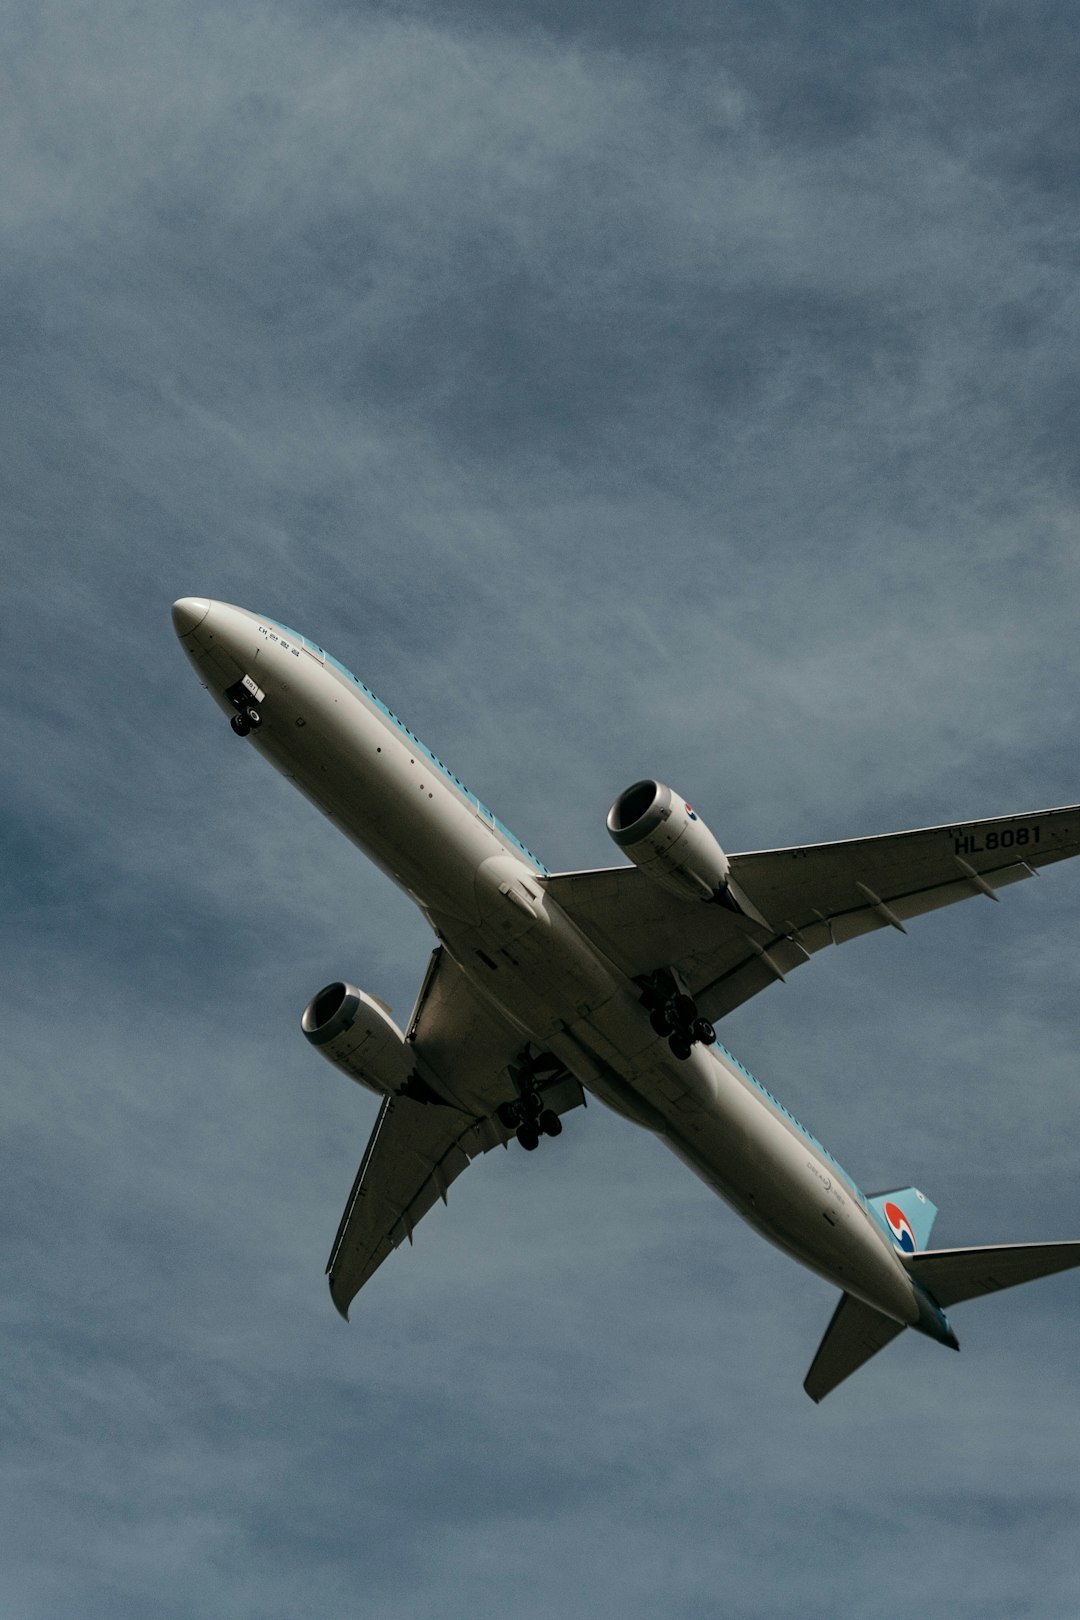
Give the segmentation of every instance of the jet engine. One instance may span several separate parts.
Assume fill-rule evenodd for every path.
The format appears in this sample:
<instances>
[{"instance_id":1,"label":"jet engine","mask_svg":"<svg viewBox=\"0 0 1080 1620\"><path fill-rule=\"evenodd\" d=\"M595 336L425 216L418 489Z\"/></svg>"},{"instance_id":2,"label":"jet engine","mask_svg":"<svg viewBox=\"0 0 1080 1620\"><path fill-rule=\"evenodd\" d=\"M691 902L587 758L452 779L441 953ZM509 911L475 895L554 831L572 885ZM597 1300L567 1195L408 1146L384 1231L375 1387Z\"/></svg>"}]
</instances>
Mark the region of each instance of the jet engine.
<instances>
[{"instance_id":1,"label":"jet engine","mask_svg":"<svg viewBox=\"0 0 1080 1620\"><path fill-rule=\"evenodd\" d=\"M336 1067L363 1086L378 1094L397 1093L408 1085L413 1063L402 1032L393 1020L388 1009L376 999L349 984L339 981L326 986L311 999L302 1016L301 1026L306 1038Z\"/></svg>"},{"instance_id":2,"label":"jet engine","mask_svg":"<svg viewBox=\"0 0 1080 1620\"><path fill-rule=\"evenodd\" d=\"M659 884L683 898L734 904L729 892L730 861L708 828L689 804L663 784L651 779L637 782L620 794L607 815L607 830L614 841L632 862Z\"/></svg>"}]
</instances>

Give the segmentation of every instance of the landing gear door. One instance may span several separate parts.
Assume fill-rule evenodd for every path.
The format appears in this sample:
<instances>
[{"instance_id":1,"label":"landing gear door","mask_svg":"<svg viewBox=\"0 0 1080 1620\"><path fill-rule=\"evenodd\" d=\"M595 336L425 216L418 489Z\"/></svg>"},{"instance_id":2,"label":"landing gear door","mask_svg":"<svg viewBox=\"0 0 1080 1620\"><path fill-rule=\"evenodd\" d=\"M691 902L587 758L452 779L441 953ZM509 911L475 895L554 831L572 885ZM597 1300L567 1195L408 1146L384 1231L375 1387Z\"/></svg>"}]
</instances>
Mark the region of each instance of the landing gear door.
<instances>
[{"instance_id":1,"label":"landing gear door","mask_svg":"<svg viewBox=\"0 0 1080 1620\"><path fill-rule=\"evenodd\" d=\"M257 684L251 675L245 674L241 679L225 690L224 695L233 705L236 709L241 711L253 705L263 702L265 698L265 693Z\"/></svg>"}]
</instances>

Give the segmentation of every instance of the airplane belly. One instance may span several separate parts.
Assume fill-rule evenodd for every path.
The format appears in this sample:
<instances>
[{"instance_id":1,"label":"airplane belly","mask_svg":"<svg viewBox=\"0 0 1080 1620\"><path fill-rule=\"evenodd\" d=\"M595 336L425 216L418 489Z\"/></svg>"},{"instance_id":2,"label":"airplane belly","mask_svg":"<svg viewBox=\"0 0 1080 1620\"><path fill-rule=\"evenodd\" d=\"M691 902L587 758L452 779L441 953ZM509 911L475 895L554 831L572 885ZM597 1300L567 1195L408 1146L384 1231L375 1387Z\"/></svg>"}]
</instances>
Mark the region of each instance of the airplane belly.
<instances>
[{"instance_id":1,"label":"airplane belly","mask_svg":"<svg viewBox=\"0 0 1080 1620\"><path fill-rule=\"evenodd\" d=\"M764 1237L805 1266L898 1321L913 1322L919 1314L910 1280L851 1194L809 1148L805 1138L766 1108L752 1093L739 1099L722 1086L723 1104L708 1114L701 1113L690 1130L679 1117L673 1118L665 1139L674 1152Z\"/></svg>"},{"instance_id":2,"label":"airplane belly","mask_svg":"<svg viewBox=\"0 0 1080 1620\"><path fill-rule=\"evenodd\" d=\"M594 1063L591 1075L577 1069L578 1077L601 1100L660 1135L676 1155L764 1237L809 1268L898 1320L912 1322L918 1313L910 1280L839 1176L820 1160L796 1125L775 1114L715 1050L696 1046L687 1060L676 1059L650 1029L638 1006L616 998L570 1033Z\"/></svg>"},{"instance_id":3,"label":"airplane belly","mask_svg":"<svg viewBox=\"0 0 1080 1620\"><path fill-rule=\"evenodd\" d=\"M435 907L462 919L476 919L473 872L494 845L494 837L418 748L412 749L318 664L282 662L283 654L268 655L264 646L256 675L265 689L264 722L252 738L254 746L360 849L426 910Z\"/></svg>"}]
</instances>

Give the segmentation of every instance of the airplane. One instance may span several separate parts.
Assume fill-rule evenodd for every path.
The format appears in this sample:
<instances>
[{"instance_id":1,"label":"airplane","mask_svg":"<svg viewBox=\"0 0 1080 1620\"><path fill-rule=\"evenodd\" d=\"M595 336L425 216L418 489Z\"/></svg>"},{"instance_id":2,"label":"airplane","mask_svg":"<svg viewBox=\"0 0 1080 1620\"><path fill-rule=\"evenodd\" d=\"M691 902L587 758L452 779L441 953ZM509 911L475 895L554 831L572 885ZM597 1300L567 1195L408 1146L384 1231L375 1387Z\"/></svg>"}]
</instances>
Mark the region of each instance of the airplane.
<instances>
[{"instance_id":1,"label":"airplane","mask_svg":"<svg viewBox=\"0 0 1080 1620\"><path fill-rule=\"evenodd\" d=\"M301 1015L303 1035L336 1068L383 1100L325 1268L333 1302L346 1320L352 1299L473 1159L514 1139L528 1152L561 1133L565 1116L591 1096L654 1134L765 1238L842 1291L803 1386L816 1403L908 1328L952 1349L960 1348L946 1311L957 1303L1080 1265L1080 1241L928 1250L936 1206L914 1186L866 1196L824 1146L717 1040L716 1022L818 952L969 897L987 897L1080 850L1080 805L838 842L728 855L689 802L659 780L639 780L617 795L606 828L629 865L555 874L356 676L317 644L267 616L203 597L184 597L171 608L175 631L198 676L231 725L419 905L437 939L408 1025L400 1029L385 1003L342 979L317 991Z\"/></svg>"}]
</instances>

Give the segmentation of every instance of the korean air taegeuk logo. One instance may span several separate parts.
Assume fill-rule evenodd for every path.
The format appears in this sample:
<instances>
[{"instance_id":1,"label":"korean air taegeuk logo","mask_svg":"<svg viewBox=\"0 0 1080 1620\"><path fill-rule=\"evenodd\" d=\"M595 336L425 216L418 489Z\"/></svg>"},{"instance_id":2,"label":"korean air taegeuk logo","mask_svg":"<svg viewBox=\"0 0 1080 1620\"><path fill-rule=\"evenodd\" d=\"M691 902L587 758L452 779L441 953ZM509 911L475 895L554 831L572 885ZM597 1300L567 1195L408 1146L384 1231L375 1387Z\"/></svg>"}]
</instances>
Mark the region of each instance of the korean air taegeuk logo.
<instances>
[{"instance_id":1,"label":"korean air taegeuk logo","mask_svg":"<svg viewBox=\"0 0 1080 1620\"><path fill-rule=\"evenodd\" d=\"M883 1207L883 1212L893 1238L902 1251L909 1254L916 1252L917 1246L912 1229L903 1211L894 1202L886 1201Z\"/></svg>"}]
</instances>

